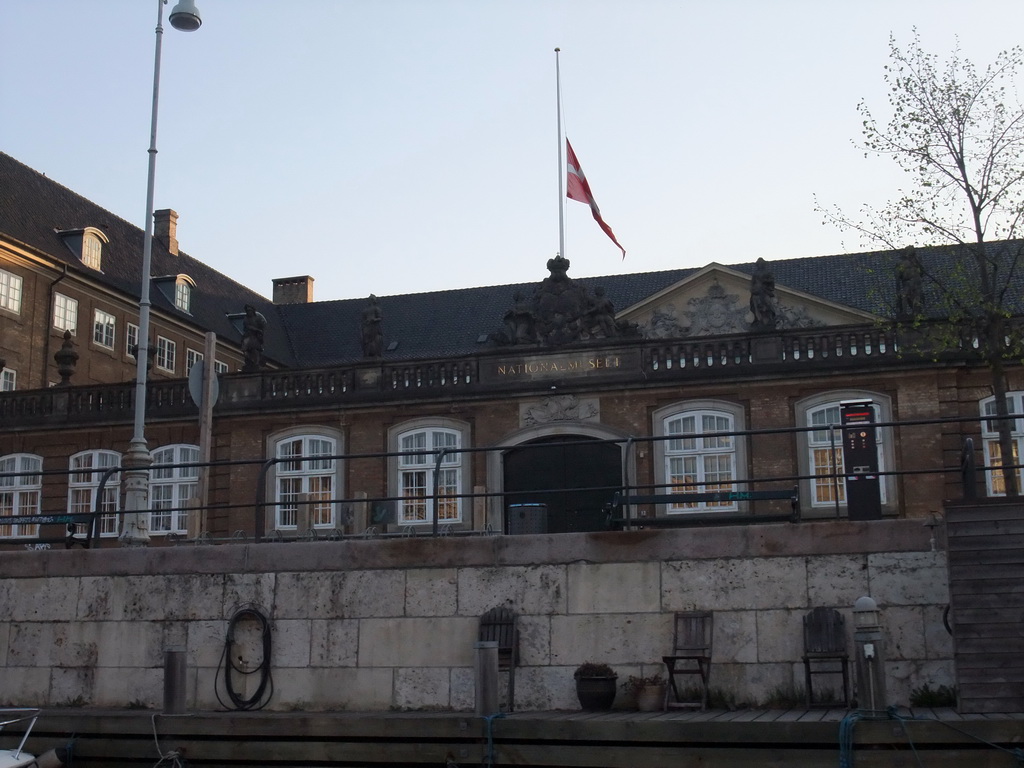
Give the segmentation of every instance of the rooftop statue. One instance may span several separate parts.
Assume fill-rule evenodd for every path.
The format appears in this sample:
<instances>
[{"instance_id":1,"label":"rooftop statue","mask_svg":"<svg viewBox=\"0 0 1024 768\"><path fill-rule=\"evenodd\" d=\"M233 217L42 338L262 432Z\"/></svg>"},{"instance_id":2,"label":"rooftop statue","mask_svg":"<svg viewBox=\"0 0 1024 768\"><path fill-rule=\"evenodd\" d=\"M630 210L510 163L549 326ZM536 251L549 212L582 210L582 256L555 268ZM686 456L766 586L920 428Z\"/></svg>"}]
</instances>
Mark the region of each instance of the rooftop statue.
<instances>
[{"instance_id":1,"label":"rooftop statue","mask_svg":"<svg viewBox=\"0 0 1024 768\"><path fill-rule=\"evenodd\" d=\"M909 321L923 315L923 268L913 246L909 246L903 251L896 268L896 315L898 320Z\"/></svg>"},{"instance_id":2,"label":"rooftop statue","mask_svg":"<svg viewBox=\"0 0 1024 768\"><path fill-rule=\"evenodd\" d=\"M750 299L750 308L753 318L750 327L755 330L771 330L776 328L778 323L778 312L775 291L775 283L774 276L763 258L758 258L751 278Z\"/></svg>"},{"instance_id":3,"label":"rooftop statue","mask_svg":"<svg viewBox=\"0 0 1024 768\"><path fill-rule=\"evenodd\" d=\"M363 309L361 324L361 336L363 355L367 357L381 357L383 352L382 313L377 297L371 293L367 306Z\"/></svg>"},{"instance_id":4,"label":"rooftop statue","mask_svg":"<svg viewBox=\"0 0 1024 768\"><path fill-rule=\"evenodd\" d=\"M265 317L251 305L246 305L244 317L242 321L242 339L241 343L244 360L242 372L249 373L257 372L264 364L264 335L267 322Z\"/></svg>"}]
</instances>

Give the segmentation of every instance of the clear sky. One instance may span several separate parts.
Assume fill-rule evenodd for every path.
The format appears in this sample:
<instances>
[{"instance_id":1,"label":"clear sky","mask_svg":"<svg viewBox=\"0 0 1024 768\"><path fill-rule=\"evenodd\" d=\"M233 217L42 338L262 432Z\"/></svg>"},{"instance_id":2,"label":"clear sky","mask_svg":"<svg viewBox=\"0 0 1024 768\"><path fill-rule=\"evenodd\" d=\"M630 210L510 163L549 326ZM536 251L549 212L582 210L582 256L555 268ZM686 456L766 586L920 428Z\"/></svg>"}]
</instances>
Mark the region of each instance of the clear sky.
<instances>
[{"instance_id":1,"label":"clear sky","mask_svg":"<svg viewBox=\"0 0 1024 768\"><path fill-rule=\"evenodd\" d=\"M267 296L274 277L312 274L318 301L541 280L559 247L555 53L560 46L564 125L603 213L628 253L625 259L577 201L566 206L566 254L577 277L857 251L862 243L822 223L813 198L849 208L888 200L902 183L890 159L865 159L852 143L859 135L858 101L866 99L880 117L888 107L882 76L891 34L906 42L916 25L925 48L945 54L957 43L980 66L1021 40L1024 12L1022 0L242 0L197 0L204 22L201 30L185 34L164 24L155 207L177 209L180 248ZM133 223L143 226L157 2L148 0L0 0L0 149Z\"/></svg>"}]
</instances>

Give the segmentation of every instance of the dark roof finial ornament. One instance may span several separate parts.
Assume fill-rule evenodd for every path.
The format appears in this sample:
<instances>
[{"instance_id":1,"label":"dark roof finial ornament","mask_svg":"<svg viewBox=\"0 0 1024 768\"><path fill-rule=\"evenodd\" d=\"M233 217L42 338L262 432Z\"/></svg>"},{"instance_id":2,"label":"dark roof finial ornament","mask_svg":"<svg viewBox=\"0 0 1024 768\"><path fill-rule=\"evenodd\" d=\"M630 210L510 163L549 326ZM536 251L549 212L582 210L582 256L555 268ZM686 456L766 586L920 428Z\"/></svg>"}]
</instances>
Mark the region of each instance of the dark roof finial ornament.
<instances>
[{"instance_id":1,"label":"dark roof finial ornament","mask_svg":"<svg viewBox=\"0 0 1024 768\"><path fill-rule=\"evenodd\" d=\"M79 358L79 354L74 348L71 331L66 329L63 336L64 340L60 348L54 355L54 359L57 364L57 369L61 379L58 386L70 386L70 379L74 372Z\"/></svg>"},{"instance_id":2,"label":"dark roof finial ornament","mask_svg":"<svg viewBox=\"0 0 1024 768\"><path fill-rule=\"evenodd\" d=\"M556 346L583 341L639 335L635 325L616 320L614 305L600 286L592 293L566 275L571 263L559 254L546 262L550 275L537 285L532 296L527 300L519 290L514 293L512 306L504 315L505 328L490 335L492 340L503 345L537 345Z\"/></svg>"}]
</instances>

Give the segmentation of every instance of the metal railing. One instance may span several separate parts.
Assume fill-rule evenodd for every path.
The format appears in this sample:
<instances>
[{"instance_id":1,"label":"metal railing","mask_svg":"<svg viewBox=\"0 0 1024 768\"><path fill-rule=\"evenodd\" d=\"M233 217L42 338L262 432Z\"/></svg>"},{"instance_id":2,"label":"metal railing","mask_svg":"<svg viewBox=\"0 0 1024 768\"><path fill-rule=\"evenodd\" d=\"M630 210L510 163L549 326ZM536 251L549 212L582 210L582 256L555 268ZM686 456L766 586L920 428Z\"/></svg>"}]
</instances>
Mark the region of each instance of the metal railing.
<instances>
[{"instance_id":1,"label":"metal railing","mask_svg":"<svg viewBox=\"0 0 1024 768\"><path fill-rule=\"evenodd\" d=\"M430 450L354 453L152 465L149 470L192 469L210 472L210 477L248 467L255 470L255 486L246 501L237 489L229 501L207 507L222 513L238 510L247 511L252 525L212 536L209 531L200 531L194 543L335 539L351 537L430 535L478 535L498 532L486 525L474 530L466 528L465 515L458 521L443 521L436 512L444 502L462 503L482 499L505 510L509 496L524 494L521 490L443 493L438 484L443 463L451 456L465 456L464 471L470 471L467 463L477 454L601 444L617 446L621 452L621 476L612 483L569 489L558 487L535 490L534 494L560 494L566 497L584 492L601 492L610 498L616 493L639 495L670 491L675 494L699 493L716 484L707 481L677 482L639 481L631 476L637 453L645 446L693 437L706 439L725 438L747 441L747 456L754 456L753 444L759 439L779 435L791 435L794 451L808 450L800 445L800 434L828 431L833 472L802 472L745 477L748 467L741 467L723 482L739 499L744 492L788 489L798 484L828 481L834 486L833 518L842 517L839 486L848 475L841 467L841 424L700 433L696 435L637 436L609 439L592 438L537 443ZM268 511L282 508L283 501L267 498L272 470L282 463L379 461L381 482L390 476L388 463L409 456L426 457L433 462L433 486L427 494L332 495L312 502L331 506L333 524L303 530L277 527L267 530ZM0 537L0 543L21 545L62 543L66 546L94 547L100 538L96 526L102 515L124 516L127 510L102 508L109 479L126 468L120 466L92 469L37 470L0 473L0 496L15 489L14 479L68 477L72 475L98 475L91 513L49 512L39 509L30 514L0 515L0 525L68 526L64 537L22 536ZM960 488L963 498L976 498L982 476L1003 468L979 461L975 444L981 422L997 422L999 416L969 417L874 422L875 429L897 432L905 428L957 424L962 448L955 463L934 462L933 467L918 469L889 468L877 471L878 477L910 478L927 475L941 475ZM397 514L384 534L372 518L371 509L394 509L409 501L425 505L434 512L427 521L402 520ZM150 509L161 514L195 512L195 506ZM354 528L357 504L366 512L367 525L359 530ZM181 531L164 532L169 542L179 543L185 540ZM647 471L655 474L653 459L647 463ZM1010 414L1006 419L1023 419L1023 414ZM306 500L292 500L287 504L312 503Z\"/></svg>"}]
</instances>

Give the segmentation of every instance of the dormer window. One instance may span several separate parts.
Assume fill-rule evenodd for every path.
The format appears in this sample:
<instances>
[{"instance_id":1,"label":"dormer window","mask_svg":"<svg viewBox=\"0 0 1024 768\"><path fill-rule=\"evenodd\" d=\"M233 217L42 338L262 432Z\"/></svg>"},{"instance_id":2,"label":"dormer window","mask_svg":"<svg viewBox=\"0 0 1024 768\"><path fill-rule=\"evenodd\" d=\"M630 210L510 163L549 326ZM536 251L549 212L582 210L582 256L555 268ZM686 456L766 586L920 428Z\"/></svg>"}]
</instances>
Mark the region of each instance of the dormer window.
<instances>
[{"instance_id":1,"label":"dormer window","mask_svg":"<svg viewBox=\"0 0 1024 768\"><path fill-rule=\"evenodd\" d=\"M102 243L96 235L90 233L83 236L82 251L82 263L86 266L99 271L101 267L102 247Z\"/></svg>"},{"instance_id":2,"label":"dormer window","mask_svg":"<svg viewBox=\"0 0 1024 768\"><path fill-rule=\"evenodd\" d=\"M191 314L191 295L196 282L186 274L170 275L153 278L153 284L176 309Z\"/></svg>"},{"instance_id":3,"label":"dormer window","mask_svg":"<svg viewBox=\"0 0 1024 768\"><path fill-rule=\"evenodd\" d=\"M59 231L58 233L63 239L66 245L85 267L99 271L101 270L103 245L109 241L106 235L99 229L92 227L87 227L82 229Z\"/></svg>"},{"instance_id":4,"label":"dormer window","mask_svg":"<svg viewBox=\"0 0 1024 768\"><path fill-rule=\"evenodd\" d=\"M179 309L185 312L190 312L191 289L191 285L183 279L179 277L175 285L175 306Z\"/></svg>"}]
</instances>

